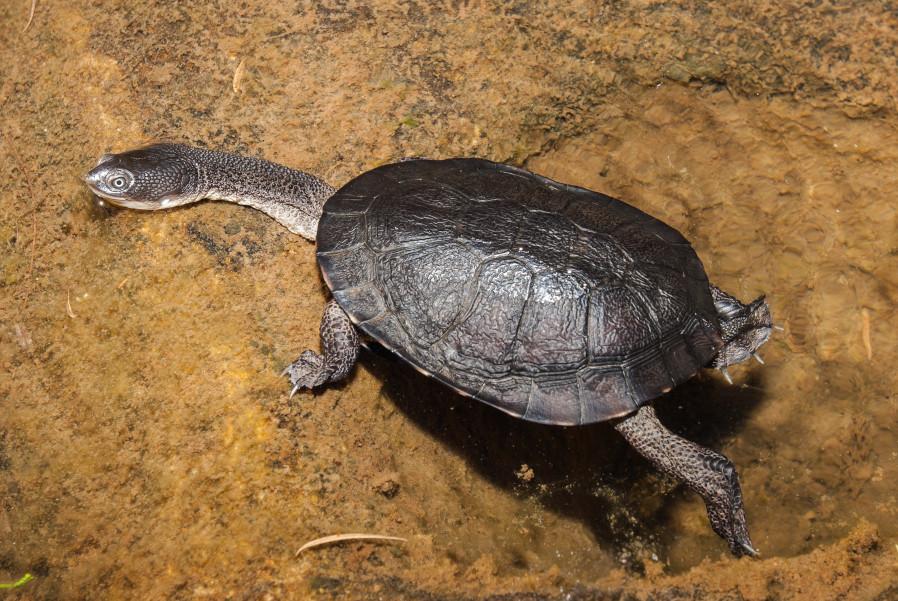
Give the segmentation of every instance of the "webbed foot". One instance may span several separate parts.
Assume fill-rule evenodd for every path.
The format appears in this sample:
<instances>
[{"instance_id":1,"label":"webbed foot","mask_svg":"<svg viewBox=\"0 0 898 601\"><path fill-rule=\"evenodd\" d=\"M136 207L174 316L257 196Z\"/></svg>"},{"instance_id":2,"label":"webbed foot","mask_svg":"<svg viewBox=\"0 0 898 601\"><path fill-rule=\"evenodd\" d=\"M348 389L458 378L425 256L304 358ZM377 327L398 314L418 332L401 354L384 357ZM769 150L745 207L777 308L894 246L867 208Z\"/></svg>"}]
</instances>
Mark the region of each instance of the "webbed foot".
<instances>
[{"instance_id":1,"label":"webbed foot","mask_svg":"<svg viewBox=\"0 0 898 601\"><path fill-rule=\"evenodd\" d=\"M642 407L633 415L616 424L616 428L640 454L650 461L660 470L681 481L701 496L704 501L713 530L726 541L731 552L738 557L745 555L757 556L758 552L752 545L747 528L742 494L735 468L730 460L721 454L675 435L663 426L650 405Z\"/></svg>"},{"instance_id":2,"label":"webbed foot","mask_svg":"<svg viewBox=\"0 0 898 601\"><path fill-rule=\"evenodd\" d=\"M327 368L324 356L318 354L308 349L296 360L283 371L281 375L289 374L289 380L293 386L290 396L291 398L300 388L313 388L327 382L331 371Z\"/></svg>"},{"instance_id":3,"label":"webbed foot","mask_svg":"<svg viewBox=\"0 0 898 601\"><path fill-rule=\"evenodd\" d=\"M320 325L320 334L324 354L321 355L310 350L303 352L300 357L284 370L281 375L289 374L289 378L292 385L291 397L301 388L313 388L329 382L334 382L345 378L356 359L359 345L358 336L354 326L349 318L336 301L330 301L326 307Z\"/></svg>"},{"instance_id":4,"label":"webbed foot","mask_svg":"<svg viewBox=\"0 0 898 601\"><path fill-rule=\"evenodd\" d=\"M698 447L705 452L701 462L703 469L698 476L698 482L686 483L703 497L712 529L720 536L725 539L732 553L738 557L745 555L758 556L758 551L753 547L747 530L742 493L735 468L730 460L716 452Z\"/></svg>"}]
</instances>

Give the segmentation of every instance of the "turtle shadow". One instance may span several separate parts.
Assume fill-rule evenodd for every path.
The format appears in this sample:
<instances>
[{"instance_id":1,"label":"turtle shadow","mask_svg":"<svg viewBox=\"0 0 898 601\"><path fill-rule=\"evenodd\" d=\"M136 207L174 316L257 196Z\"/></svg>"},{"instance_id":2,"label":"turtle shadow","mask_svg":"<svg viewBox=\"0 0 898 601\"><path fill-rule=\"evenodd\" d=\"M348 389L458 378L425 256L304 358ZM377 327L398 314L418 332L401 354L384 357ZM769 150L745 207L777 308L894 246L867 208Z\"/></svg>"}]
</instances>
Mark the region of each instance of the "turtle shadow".
<instances>
[{"instance_id":1,"label":"turtle shadow","mask_svg":"<svg viewBox=\"0 0 898 601\"><path fill-rule=\"evenodd\" d=\"M584 522L602 548L621 558L647 555L642 550L649 548L666 560L665 526L670 523L670 512L682 494L693 494L671 479L662 475L630 447L608 422L574 427L555 426L528 422L458 394L434 380L381 355L368 353L367 363L383 383L382 393L405 417L440 440L465 460L468 466L491 483L533 501L546 510ZM672 432L719 451L723 441L737 435L742 425L765 396L758 370L753 371L746 386L735 387L706 375L693 378L654 402L659 417ZM639 570L642 562L636 561L632 566Z\"/></svg>"}]
</instances>

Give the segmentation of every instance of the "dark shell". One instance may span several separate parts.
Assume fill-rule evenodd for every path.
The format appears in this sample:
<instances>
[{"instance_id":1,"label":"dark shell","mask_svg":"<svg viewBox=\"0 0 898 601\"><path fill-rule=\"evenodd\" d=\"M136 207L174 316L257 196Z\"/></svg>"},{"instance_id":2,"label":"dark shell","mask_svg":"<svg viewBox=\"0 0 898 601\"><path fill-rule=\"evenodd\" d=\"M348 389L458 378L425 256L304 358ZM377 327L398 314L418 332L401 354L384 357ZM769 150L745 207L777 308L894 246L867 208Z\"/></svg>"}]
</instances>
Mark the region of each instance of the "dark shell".
<instances>
[{"instance_id":1,"label":"dark shell","mask_svg":"<svg viewBox=\"0 0 898 601\"><path fill-rule=\"evenodd\" d=\"M443 161L415 160L379 167L352 180L325 203L317 234L317 256L326 281L336 299L358 327L418 369L475 398L526 420L557 424L585 424L625 415L685 380L709 362L722 343L705 270L688 241L672 227L616 199L584 189L561 184L519 168L477 159L455 159Z\"/></svg>"}]
</instances>

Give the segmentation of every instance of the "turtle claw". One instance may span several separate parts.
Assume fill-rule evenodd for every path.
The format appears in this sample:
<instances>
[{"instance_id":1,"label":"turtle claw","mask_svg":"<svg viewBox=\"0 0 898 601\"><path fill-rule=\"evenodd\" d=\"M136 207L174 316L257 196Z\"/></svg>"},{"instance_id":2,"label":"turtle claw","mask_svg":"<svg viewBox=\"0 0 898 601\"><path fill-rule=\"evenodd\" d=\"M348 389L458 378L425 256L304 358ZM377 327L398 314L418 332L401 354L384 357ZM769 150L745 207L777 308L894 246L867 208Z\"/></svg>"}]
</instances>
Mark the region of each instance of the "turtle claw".
<instances>
[{"instance_id":1,"label":"turtle claw","mask_svg":"<svg viewBox=\"0 0 898 601\"><path fill-rule=\"evenodd\" d=\"M705 502L708 516L714 531L726 541L732 554L737 557L745 555L754 557L759 554L751 542L746 523L743 498L736 470L731 461L724 456L708 449L701 449L705 454L701 463L703 469L696 481L686 483L700 494Z\"/></svg>"},{"instance_id":2,"label":"turtle claw","mask_svg":"<svg viewBox=\"0 0 898 601\"><path fill-rule=\"evenodd\" d=\"M722 367L720 368L719 368L724 377L730 385L733 385L733 381L726 367Z\"/></svg>"},{"instance_id":3,"label":"turtle claw","mask_svg":"<svg viewBox=\"0 0 898 601\"><path fill-rule=\"evenodd\" d=\"M756 360L762 364L766 364L765 363L758 353L752 353L752 355Z\"/></svg>"},{"instance_id":4,"label":"turtle claw","mask_svg":"<svg viewBox=\"0 0 898 601\"><path fill-rule=\"evenodd\" d=\"M330 375L330 370L326 366L324 357L308 349L296 360L283 371L281 375L289 375L289 380L293 387L290 394L291 399L295 393L302 388L307 388L311 389L326 382Z\"/></svg>"}]
</instances>

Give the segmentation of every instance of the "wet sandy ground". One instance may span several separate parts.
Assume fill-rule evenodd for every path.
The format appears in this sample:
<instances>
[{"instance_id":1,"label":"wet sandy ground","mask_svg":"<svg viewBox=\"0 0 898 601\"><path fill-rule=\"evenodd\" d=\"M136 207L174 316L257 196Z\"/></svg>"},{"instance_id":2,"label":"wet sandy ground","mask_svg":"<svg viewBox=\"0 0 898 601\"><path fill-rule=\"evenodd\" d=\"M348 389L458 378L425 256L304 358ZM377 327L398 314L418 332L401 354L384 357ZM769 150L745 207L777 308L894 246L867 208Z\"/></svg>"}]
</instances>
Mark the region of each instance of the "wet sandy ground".
<instances>
[{"instance_id":1,"label":"wet sandy ground","mask_svg":"<svg viewBox=\"0 0 898 601\"><path fill-rule=\"evenodd\" d=\"M177 4L115 5L41 2L26 32L28 3L0 5L0 566L0 584L32 573L34 580L0 594L13 599L517 598L536 599L849 599L886 601L898 597L898 442L894 336L898 282L895 186L898 177L894 18L885 4L796 6L738 3L692 11L678 3L571 4L552 9L521 3ZM290 400L281 369L305 348L317 348L318 319L328 296L314 263L314 247L247 208L211 203L151 215L100 207L79 180L101 154L164 138L242 152L311 171L338 185L363 170L402 156L480 156L524 165L538 173L622 198L678 228L693 242L713 282L745 301L766 292L780 330L761 351L766 363L734 368L735 387L706 372L656 403L664 422L687 437L725 452L739 468L752 536L763 558L734 560L711 531L700 499L649 469L606 424L566 430L525 423L453 394L383 357L365 354L347 383ZM406 536L407 543L352 542L293 554L307 540L341 531Z\"/></svg>"}]
</instances>

